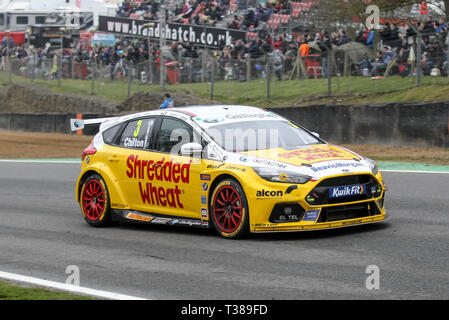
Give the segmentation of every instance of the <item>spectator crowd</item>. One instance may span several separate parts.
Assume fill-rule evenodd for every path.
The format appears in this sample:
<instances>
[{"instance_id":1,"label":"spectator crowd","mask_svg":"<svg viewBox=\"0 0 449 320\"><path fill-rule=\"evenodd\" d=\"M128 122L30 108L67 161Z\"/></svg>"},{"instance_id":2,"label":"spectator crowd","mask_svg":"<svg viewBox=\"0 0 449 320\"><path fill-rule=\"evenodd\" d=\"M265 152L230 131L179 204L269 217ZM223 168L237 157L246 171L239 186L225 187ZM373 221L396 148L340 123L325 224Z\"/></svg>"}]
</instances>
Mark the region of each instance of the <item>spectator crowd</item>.
<instances>
[{"instance_id":1,"label":"spectator crowd","mask_svg":"<svg viewBox=\"0 0 449 320\"><path fill-rule=\"evenodd\" d=\"M291 11L291 2L287 0L270 0L263 4L259 4L235 14L231 13L230 1L224 0L186 0L183 5L171 3L168 21L188 23L214 25L230 14L227 24L227 28L257 32L257 37L253 39L232 39L229 43L221 42L218 48L207 51L190 42L168 42L168 48L161 54L157 41L148 42L146 38L137 39L133 41L121 40L115 46L95 47L91 48L79 42L73 48L55 49L45 47L30 49L23 45L15 45L12 39L2 38L0 50L1 59L0 70L5 70L6 56L15 61L14 72L21 73L28 66L34 66L33 76L44 75L49 78L54 78L59 67L63 78L89 78L75 67L84 64L88 70L87 74L94 74L93 70L101 70L102 75L111 79L122 78L132 73L134 77L158 80L161 61L165 64L175 62L180 71L180 82L198 82L202 80L210 80L212 69L220 79L246 81L249 75L255 78L265 77L270 70L281 80L294 69L297 57L308 57L312 55L319 61L317 67L323 77L328 77L329 52L350 44L360 44L374 53L370 59L367 54L358 61L351 61L353 74L377 77L385 75L387 71L394 75L408 76L416 73L417 45L421 44L423 75L447 75L449 38L447 23L442 19L433 19L430 15L421 21L396 24L392 22L385 23L378 32L363 27L351 37L344 28L299 34L294 36L290 34L272 32L267 23L273 14L283 14ZM158 18L159 2L152 0L136 1L124 0L116 14L120 17L136 17L153 20ZM336 59L338 73L342 73L343 63L341 57ZM62 62L61 67L56 62L59 58ZM268 56L273 56L269 65Z\"/></svg>"}]
</instances>

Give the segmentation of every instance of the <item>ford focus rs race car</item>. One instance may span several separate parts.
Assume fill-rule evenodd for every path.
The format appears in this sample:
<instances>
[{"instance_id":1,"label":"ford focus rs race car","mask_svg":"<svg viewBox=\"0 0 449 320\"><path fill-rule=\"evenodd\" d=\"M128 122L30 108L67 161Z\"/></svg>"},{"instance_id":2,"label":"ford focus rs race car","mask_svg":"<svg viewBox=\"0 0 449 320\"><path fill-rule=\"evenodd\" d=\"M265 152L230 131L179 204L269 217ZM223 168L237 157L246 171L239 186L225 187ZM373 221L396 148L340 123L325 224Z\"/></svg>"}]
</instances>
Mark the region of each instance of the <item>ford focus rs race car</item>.
<instances>
[{"instance_id":1,"label":"ford focus rs race car","mask_svg":"<svg viewBox=\"0 0 449 320\"><path fill-rule=\"evenodd\" d=\"M123 221L156 224L183 225L213 228L224 238L237 238L249 232L304 231L344 227L386 221L389 217L384 210L385 184L375 162L345 149L328 143L299 125L272 112L257 108L241 106L196 106L153 111L112 118L88 120L71 120L72 130L79 130L90 124L101 124L98 133L82 155L82 170L76 185L76 198L80 205L83 218L88 224L95 227L105 226L112 221Z\"/></svg>"}]
</instances>

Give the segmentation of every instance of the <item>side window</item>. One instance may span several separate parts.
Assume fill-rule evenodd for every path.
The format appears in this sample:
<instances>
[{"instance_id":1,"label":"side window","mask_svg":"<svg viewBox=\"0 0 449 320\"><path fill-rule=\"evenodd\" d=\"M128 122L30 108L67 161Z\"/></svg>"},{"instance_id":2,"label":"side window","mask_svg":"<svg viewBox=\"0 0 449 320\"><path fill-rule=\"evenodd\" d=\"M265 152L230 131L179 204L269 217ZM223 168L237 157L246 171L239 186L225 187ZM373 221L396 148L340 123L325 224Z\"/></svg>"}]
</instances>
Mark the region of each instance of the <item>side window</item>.
<instances>
[{"instance_id":1,"label":"side window","mask_svg":"<svg viewBox=\"0 0 449 320\"><path fill-rule=\"evenodd\" d=\"M117 139L115 139L117 135L122 127L122 124L118 124L120 125L117 125L104 131L103 135L103 139L106 144L115 144L115 143Z\"/></svg>"},{"instance_id":2,"label":"side window","mask_svg":"<svg viewBox=\"0 0 449 320\"><path fill-rule=\"evenodd\" d=\"M36 24L45 24L46 20L46 16L36 16L35 21Z\"/></svg>"},{"instance_id":3,"label":"side window","mask_svg":"<svg viewBox=\"0 0 449 320\"><path fill-rule=\"evenodd\" d=\"M21 25L29 24L28 23L28 17L26 16L18 16L16 19L16 24Z\"/></svg>"},{"instance_id":4,"label":"side window","mask_svg":"<svg viewBox=\"0 0 449 320\"><path fill-rule=\"evenodd\" d=\"M126 126L120 138L120 145L121 147L141 149L147 149L152 146L152 129L154 125L155 120L151 118L152 119L141 119L129 122Z\"/></svg>"},{"instance_id":5,"label":"side window","mask_svg":"<svg viewBox=\"0 0 449 320\"><path fill-rule=\"evenodd\" d=\"M158 138L157 150L161 152L172 153L172 152L178 154L182 145L192 142L196 142L200 143L200 137L196 134L194 134L193 128L187 124L181 121L173 119L167 118L168 119L163 119Z\"/></svg>"}]
</instances>

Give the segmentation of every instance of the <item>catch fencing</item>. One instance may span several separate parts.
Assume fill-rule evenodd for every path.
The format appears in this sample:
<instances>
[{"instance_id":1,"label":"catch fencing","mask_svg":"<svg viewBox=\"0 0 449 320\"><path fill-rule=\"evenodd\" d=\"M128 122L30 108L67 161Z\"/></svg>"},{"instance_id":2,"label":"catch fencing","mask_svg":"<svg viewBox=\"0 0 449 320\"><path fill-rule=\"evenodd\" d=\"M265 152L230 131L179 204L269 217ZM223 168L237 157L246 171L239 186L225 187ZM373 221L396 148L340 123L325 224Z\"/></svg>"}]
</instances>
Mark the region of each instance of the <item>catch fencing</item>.
<instances>
[{"instance_id":1,"label":"catch fencing","mask_svg":"<svg viewBox=\"0 0 449 320\"><path fill-rule=\"evenodd\" d=\"M160 59L153 57L146 61L133 61L124 56L113 63L107 63L101 59L83 59L56 55L40 57L35 54L25 58L2 57L0 65L0 81L4 83L19 81L39 82L46 81L59 88L69 88L73 91L93 95L109 97L113 94L120 98L126 98L138 91L149 90L168 90L177 89L190 91L213 100L240 103L250 100L259 99L281 104L303 103L312 97L341 97L406 90L424 84L442 84L449 83L448 60L447 51L442 49L432 50L433 42L428 45L418 43L407 48L393 48L391 58L386 64L383 60L384 53L376 55L375 51L360 44L344 47L333 47L330 51L301 56L292 49L282 56L277 53L229 55L208 50L200 51L197 57L179 55L176 60L171 57L161 69ZM373 102L377 96L372 95Z\"/></svg>"}]
</instances>

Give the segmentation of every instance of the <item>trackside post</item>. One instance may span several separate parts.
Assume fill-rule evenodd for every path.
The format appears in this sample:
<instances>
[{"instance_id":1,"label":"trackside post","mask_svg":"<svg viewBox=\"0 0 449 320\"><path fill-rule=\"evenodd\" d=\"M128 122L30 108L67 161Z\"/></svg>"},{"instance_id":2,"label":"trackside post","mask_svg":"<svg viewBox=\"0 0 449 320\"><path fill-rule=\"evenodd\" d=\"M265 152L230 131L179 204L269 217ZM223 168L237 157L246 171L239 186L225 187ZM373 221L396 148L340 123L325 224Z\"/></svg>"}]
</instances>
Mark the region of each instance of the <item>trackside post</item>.
<instances>
[{"instance_id":1,"label":"trackside post","mask_svg":"<svg viewBox=\"0 0 449 320\"><path fill-rule=\"evenodd\" d=\"M76 119L82 120L82 114L78 113L76 116ZM77 135L83 135L83 130L81 129L79 130L77 130Z\"/></svg>"}]
</instances>

